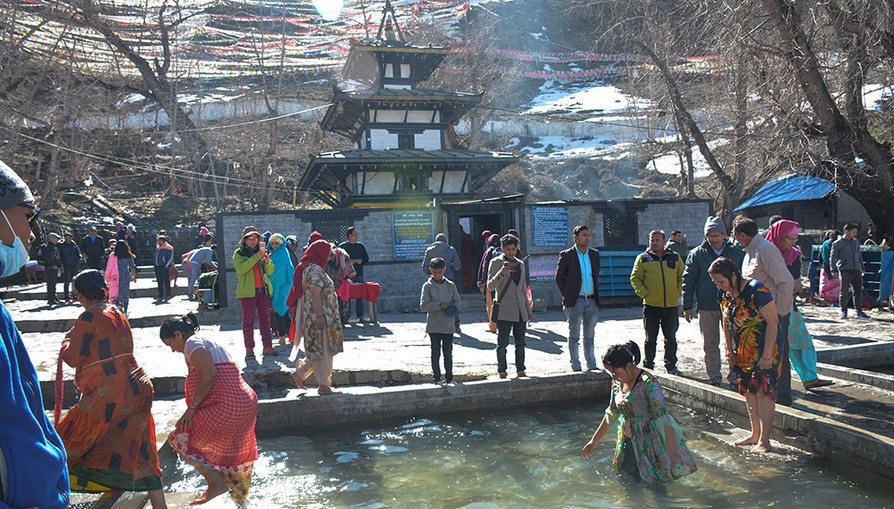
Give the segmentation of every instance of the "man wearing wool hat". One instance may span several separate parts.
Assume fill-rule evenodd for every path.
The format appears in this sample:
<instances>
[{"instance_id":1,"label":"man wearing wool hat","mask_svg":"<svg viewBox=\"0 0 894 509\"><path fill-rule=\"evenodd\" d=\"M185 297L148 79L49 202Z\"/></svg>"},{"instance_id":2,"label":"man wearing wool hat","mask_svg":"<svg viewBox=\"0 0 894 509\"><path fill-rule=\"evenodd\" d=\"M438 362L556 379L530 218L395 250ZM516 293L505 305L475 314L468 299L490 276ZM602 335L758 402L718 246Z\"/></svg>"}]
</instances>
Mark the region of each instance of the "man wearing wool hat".
<instances>
[{"instance_id":1,"label":"man wearing wool hat","mask_svg":"<svg viewBox=\"0 0 894 509\"><path fill-rule=\"evenodd\" d=\"M727 228L719 217L708 217L704 227L705 240L702 244L689 252L683 277L683 307L685 320L691 323L694 307L698 312L698 323L704 342L706 372L711 383L716 386L722 386L723 376L721 372L720 329L722 316L717 298L717 288L707 271L712 262L721 256L731 259L740 267L744 257L742 248L728 241ZM736 382L735 375L729 369L726 378L731 386Z\"/></svg>"},{"instance_id":2,"label":"man wearing wool hat","mask_svg":"<svg viewBox=\"0 0 894 509\"><path fill-rule=\"evenodd\" d=\"M43 410L43 401L36 371L25 348L21 335L5 306L0 301L0 379L7 381L0 389L0 406L3 410L0 416L0 452L0 507L17 507L64 508L68 505L70 491L65 449L61 439ZM13 170L0 161L0 268L0 277L6 278L17 274L28 260L28 251L34 238L30 225L39 212L29 188Z\"/></svg>"}]
</instances>

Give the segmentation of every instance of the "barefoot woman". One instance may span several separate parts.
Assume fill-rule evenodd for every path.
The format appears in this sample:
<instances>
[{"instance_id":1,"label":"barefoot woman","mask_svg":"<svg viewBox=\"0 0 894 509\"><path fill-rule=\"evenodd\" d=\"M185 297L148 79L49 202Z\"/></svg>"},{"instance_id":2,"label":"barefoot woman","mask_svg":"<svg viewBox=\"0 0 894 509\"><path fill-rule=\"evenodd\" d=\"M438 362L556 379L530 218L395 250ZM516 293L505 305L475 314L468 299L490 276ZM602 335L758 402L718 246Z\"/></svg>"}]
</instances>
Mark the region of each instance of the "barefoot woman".
<instances>
[{"instance_id":1,"label":"barefoot woman","mask_svg":"<svg viewBox=\"0 0 894 509\"><path fill-rule=\"evenodd\" d=\"M156 444L155 424L151 412L154 390L148 375L133 356L133 340L129 323L121 311L108 303L108 289L103 273L91 268L78 274L74 281L76 299L85 309L63 342L60 359L75 369L75 383L82 394L78 402L56 426L67 450L72 491L89 492L147 491L153 508L158 509L166 507L162 490L161 471Z\"/></svg>"},{"instance_id":2,"label":"barefoot woman","mask_svg":"<svg viewBox=\"0 0 894 509\"><path fill-rule=\"evenodd\" d=\"M775 304L769 290L758 280L743 278L737 265L728 258L720 257L711 264L708 271L713 281L723 294L721 304L728 359L738 379L739 392L745 396L751 424L751 435L735 444L742 446L752 446L751 452L762 453L771 451L770 436L775 411L776 383L780 373L780 363L778 341L781 337Z\"/></svg>"},{"instance_id":3,"label":"barefoot woman","mask_svg":"<svg viewBox=\"0 0 894 509\"><path fill-rule=\"evenodd\" d=\"M208 488L192 505L205 503L215 497L229 491L230 497L242 507L245 503L251 482L253 464L258 456L255 429L258 402L255 392L245 383L237 366L226 350L215 342L194 335L199 326L195 315L191 313L180 319L167 320L160 328L160 338L172 351L184 354L189 370L185 385L187 408L168 440L174 449L206 479Z\"/></svg>"}]
</instances>

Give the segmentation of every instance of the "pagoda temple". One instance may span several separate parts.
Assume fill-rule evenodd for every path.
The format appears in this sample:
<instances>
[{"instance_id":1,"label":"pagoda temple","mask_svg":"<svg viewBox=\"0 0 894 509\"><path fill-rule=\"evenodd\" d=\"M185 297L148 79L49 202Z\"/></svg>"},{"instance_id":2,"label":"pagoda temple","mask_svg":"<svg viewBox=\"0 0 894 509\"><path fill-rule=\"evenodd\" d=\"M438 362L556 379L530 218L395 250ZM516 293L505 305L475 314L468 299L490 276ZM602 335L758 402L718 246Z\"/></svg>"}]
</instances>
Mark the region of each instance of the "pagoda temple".
<instances>
[{"instance_id":1,"label":"pagoda temple","mask_svg":"<svg viewBox=\"0 0 894 509\"><path fill-rule=\"evenodd\" d=\"M480 103L483 95L420 88L420 84L430 76L449 52L447 46L414 46L405 42L390 2L387 0L375 40L353 41L343 72L344 81L335 87L333 101L321 123L322 129L343 135L353 140L354 150L322 153L312 158L299 184L299 190L312 193L333 207L361 207L419 205L438 197L448 202L470 200L479 187L505 167L518 161L511 153L458 150L451 146L446 131L465 114Z\"/></svg>"}]
</instances>

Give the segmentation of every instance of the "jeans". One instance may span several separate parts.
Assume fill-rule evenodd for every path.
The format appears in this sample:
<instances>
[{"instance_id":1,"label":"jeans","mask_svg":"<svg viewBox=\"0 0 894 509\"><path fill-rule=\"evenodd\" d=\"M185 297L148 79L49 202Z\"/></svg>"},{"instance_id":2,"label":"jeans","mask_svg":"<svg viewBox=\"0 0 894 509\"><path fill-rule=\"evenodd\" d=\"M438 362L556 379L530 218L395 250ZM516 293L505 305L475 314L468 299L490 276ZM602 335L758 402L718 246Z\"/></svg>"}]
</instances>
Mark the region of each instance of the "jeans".
<instances>
[{"instance_id":1,"label":"jeans","mask_svg":"<svg viewBox=\"0 0 894 509\"><path fill-rule=\"evenodd\" d=\"M644 368L653 369L656 353L658 332L660 327L665 339L665 369L670 370L676 368L677 359L676 355L677 347L675 335L679 324L678 308L674 306L665 308L645 305L643 309L644 328L646 333Z\"/></svg>"},{"instance_id":2,"label":"jeans","mask_svg":"<svg viewBox=\"0 0 894 509\"><path fill-rule=\"evenodd\" d=\"M247 350L252 350L255 345L253 336L255 315L257 315L262 343L265 349L272 348L272 334L270 320L270 302L265 288L258 288L254 297L239 299L242 307L242 325L244 344Z\"/></svg>"},{"instance_id":3,"label":"jeans","mask_svg":"<svg viewBox=\"0 0 894 509\"><path fill-rule=\"evenodd\" d=\"M498 331L497 344L497 350L498 373L504 374L507 373L507 358L506 354L509 341L509 336L511 330L513 334L515 347L515 364L517 373L522 373L526 371L525 364L525 347L526 321L512 322L500 320L496 322Z\"/></svg>"},{"instance_id":4,"label":"jeans","mask_svg":"<svg viewBox=\"0 0 894 509\"><path fill-rule=\"evenodd\" d=\"M563 307L569 326L568 347L570 354L571 367L573 371L582 371L579 355L579 345L581 334L581 325L583 325L584 355L588 371L598 369L594 351L595 329L598 318L598 307L593 299L578 298L576 305L570 308Z\"/></svg>"},{"instance_id":5,"label":"jeans","mask_svg":"<svg viewBox=\"0 0 894 509\"><path fill-rule=\"evenodd\" d=\"M154 270L158 289L158 300L170 299L171 295L171 283L169 273L169 268L166 266L154 266Z\"/></svg>"},{"instance_id":6,"label":"jeans","mask_svg":"<svg viewBox=\"0 0 894 509\"><path fill-rule=\"evenodd\" d=\"M791 383L791 366L789 358L789 353L788 332L789 328L790 314L779 316L779 336L778 343L779 347L778 352L780 363L780 375L777 381L776 392L776 403L787 406L791 406L792 402Z\"/></svg>"},{"instance_id":7,"label":"jeans","mask_svg":"<svg viewBox=\"0 0 894 509\"><path fill-rule=\"evenodd\" d=\"M848 302L850 295L850 289L853 288L853 298L854 306L858 313L862 311L863 297L862 287L863 285L863 279L860 271L842 270L839 277L841 281L839 301L840 309L846 312L848 307Z\"/></svg>"},{"instance_id":8,"label":"jeans","mask_svg":"<svg viewBox=\"0 0 894 509\"><path fill-rule=\"evenodd\" d=\"M442 350L444 357L444 363L445 381L449 383L453 380L452 365L452 358L453 334L429 333L431 344L431 362L434 382L440 381L441 376L440 365L440 355Z\"/></svg>"},{"instance_id":9,"label":"jeans","mask_svg":"<svg viewBox=\"0 0 894 509\"><path fill-rule=\"evenodd\" d=\"M723 378L721 370L721 350L720 346L721 338L720 329L722 326L722 311L698 310L698 320L699 326L704 342L704 350L706 371L709 378L712 382L722 382ZM737 378L731 367L726 377L728 382L732 383L737 381Z\"/></svg>"},{"instance_id":10,"label":"jeans","mask_svg":"<svg viewBox=\"0 0 894 509\"><path fill-rule=\"evenodd\" d=\"M70 266L65 264L63 275L63 295L65 300L71 300L72 294L70 292L71 284L75 275L77 274L77 270L78 266L76 265Z\"/></svg>"}]
</instances>

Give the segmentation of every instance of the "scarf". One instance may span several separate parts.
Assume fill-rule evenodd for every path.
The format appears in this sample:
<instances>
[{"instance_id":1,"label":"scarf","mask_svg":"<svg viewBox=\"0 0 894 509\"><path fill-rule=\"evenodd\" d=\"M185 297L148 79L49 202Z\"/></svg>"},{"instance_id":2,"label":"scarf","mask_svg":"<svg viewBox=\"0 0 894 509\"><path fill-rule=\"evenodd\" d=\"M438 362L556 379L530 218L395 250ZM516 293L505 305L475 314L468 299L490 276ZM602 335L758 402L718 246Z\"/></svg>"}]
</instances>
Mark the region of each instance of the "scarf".
<instances>
[{"instance_id":1,"label":"scarf","mask_svg":"<svg viewBox=\"0 0 894 509\"><path fill-rule=\"evenodd\" d=\"M787 250L784 246L784 239L788 236L798 235L799 231L799 225L797 222L783 219L773 224L770 228L766 236L766 240L772 242L780 251L787 266L791 265L795 260L802 256L802 252L800 248L796 246Z\"/></svg>"},{"instance_id":2,"label":"scarf","mask_svg":"<svg viewBox=\"0 0 894 509\"><path fill-rule=\"evenodd\" d=\"M287 299L287 304L290 308L296 305L303 295L303 272L311 265L317 265L324 268L328 263L332 249L332 245L328 241L320 239L315 241L305 250L299 263L294 272L292 288Z\"/></svg>"}]
</instances>

